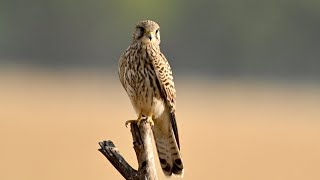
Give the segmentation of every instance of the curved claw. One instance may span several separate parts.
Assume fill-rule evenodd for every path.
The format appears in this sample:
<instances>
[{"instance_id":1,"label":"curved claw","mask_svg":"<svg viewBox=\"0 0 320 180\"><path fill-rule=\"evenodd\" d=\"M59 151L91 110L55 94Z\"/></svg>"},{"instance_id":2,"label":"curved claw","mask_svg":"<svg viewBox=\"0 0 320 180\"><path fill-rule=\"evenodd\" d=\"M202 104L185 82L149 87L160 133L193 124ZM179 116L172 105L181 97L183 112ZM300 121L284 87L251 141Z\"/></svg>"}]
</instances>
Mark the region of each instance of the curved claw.
<instances>
[{"instance_id":1,"label":"curved claw","mask_svg":"<svg viewBox=\"0 0 320 180\"><path fill-rule=\"evenodd\" d=\"M142 117L143 118L139 118L136 120L129 120L125 122L125 126L128 127L128 124L135 123L137 123L138 127L139 127L141 123L144 118ZM151 126L154 126L154 122L151 117L147 117L146 121L148 124L149 122Z\"/></svg>"},{"instance_id":2,"label":"curved claw","mask_svg":"<svg viewBox=\"0 0 320 180\"><path fill-rule=\"evenodd\" d=\"M129 120L125 122L125 125L127 128L128 124L134 123L137 123L139 127L140 123L140 122L143 118L142 114L139 114L138 119L136 120Z\"/></svg>"},{"instance_id":3,"label":"curved claw","mask_svg":"<svg viewBox=\"0 0 320 180\"><path fill-rule=\"evenodd\" d=\"M154 122L151 117L147 117L146 122L149 123L150 123L151 127L154 126Z\"/></svg>"}]
</instances>

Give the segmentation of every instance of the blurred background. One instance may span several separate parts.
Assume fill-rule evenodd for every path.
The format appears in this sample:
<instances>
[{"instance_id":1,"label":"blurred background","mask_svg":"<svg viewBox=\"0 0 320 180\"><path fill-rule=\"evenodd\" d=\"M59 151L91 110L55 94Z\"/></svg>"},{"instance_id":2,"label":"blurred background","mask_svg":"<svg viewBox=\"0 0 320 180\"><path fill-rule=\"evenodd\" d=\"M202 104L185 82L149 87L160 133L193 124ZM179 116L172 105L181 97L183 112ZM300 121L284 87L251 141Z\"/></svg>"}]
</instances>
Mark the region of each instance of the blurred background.
<instances>
[{"instance_id":1,"label":"blurred background","mask_svg":"<svg viewBox=\"0 0 320 180\"><path fill-rule=\"evenodd\" d=\"M33 180L44 179L123 179L120 175L98 151L98 141L111 139L131 165L137 167L130 131L124 125L125 121L136 117L129 100L117 77L117 65L120 54L129 46L134 26L139 20L150 19L159 23L161 27L161 49L168 59L174 72L177 94L177 117L181 139L182 153L186 169L184 179L257 180L269 180L320 179L320 111L320 60L320 1L303 0L279 1L226 0L210 1L167 1L154 2L144 0L134 1L36 0L23 1L11 0L1 0L0 5L0 91L0 179L8 180L23 179ZM156 160L159 179L165 179Z\"/></svg>"}]
</instances>

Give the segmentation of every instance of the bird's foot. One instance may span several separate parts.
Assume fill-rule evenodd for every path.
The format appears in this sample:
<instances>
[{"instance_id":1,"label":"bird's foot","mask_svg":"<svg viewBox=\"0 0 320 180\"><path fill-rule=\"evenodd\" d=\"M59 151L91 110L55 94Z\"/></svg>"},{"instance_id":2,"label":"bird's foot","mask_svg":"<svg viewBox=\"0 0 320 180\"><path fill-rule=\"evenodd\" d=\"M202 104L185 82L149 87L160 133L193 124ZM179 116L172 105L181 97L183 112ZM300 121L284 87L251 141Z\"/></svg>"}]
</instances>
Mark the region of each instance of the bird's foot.
<instances>
[{"instance_id":1,"label":"bird's foot","mask_svg":"<svg viewBox=\"0 0 320 180\"><path fill-rule=\"evenodd\" d=\"M154 126L154 120L153 122L152 117L147 117L146 122L149 123L150 123L151 127ZM138 125L139 125L139 124L138 123Z\"/></svg>"},{"instance_id":2,"label":"bird's foot","mask_svg":"<svg viewBox=\"0 0 320 180\"><path fill-rule=\"evenodd\" d=\"M142 114L139 114L138 119L136 120L130 120L126 121L125 125L127 128L128 124L134 123L137 123L138 125L139 126L141 122L141 121L144 117L143 118Z\"/></svg>"},{"instance_id":3,"label":"bird's foot","mask_svg":"<svg viewBox=\"0 0 320 180\"><path fill-rule=\"evenodd\" d=\"M139 127L143 119L144 121L145 117L140 117L136 120L130 120L126 121L125 125L127 128L128 124L133 123L137 123L138 127ZM154 126L154 123L151 117L147 117L146 120L147 123L150 123L151 126Z\"/></svg>"}]
</instances>

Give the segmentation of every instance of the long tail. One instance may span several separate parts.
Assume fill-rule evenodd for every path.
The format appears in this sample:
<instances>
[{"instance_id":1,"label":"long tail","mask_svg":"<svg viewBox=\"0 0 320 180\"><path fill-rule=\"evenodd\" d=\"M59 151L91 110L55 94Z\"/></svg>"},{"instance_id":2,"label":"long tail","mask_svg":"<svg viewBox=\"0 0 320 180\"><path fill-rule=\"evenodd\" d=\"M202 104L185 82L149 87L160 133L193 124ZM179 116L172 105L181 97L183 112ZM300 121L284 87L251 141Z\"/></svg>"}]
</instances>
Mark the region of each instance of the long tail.
<instances>
[{"instance_id":1,"label":"long tail","mask_svg":"<svg viewBox=\"0 0 320 180\"><path fill-rule=\"evenodd\" d=\"M157 120L153 129L154 136L160 162L162 170L166 176L170 176L173 174L180 175L178 176L183 176L184 171L183 169L183 165L179 144L178 145L179 140L175 138L179 138L177 132L175 133L174 129L177 127L173 127L172 128L172 122L171 122L173 119L175 124L175 117L174 116L164 117L162 115L162 118ZM176 126L176 124L173 125L174 126Z\"/></svg>"}]
</instances>

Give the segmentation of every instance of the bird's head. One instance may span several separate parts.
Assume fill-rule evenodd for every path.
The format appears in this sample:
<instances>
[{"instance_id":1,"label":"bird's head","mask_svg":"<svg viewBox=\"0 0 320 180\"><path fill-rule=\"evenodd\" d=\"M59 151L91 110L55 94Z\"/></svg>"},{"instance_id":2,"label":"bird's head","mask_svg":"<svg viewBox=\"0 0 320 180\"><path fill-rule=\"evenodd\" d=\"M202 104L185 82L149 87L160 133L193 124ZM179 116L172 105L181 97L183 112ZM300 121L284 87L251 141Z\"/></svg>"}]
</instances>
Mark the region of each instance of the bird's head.
<instances>
[{"instance_id":1,"label":"bird's head","mask_svg":"<svg viewBox=\"0 0 320 180\"><path fill-rule=\"evenodd\" d=\"M133 39L142 43L143 44L155 44L159 45L160 43L160 29L159 25L155 22L150 20L145 20L140 22L136 25L135 30L133 35Z\"/></svg>"}]
</instances>

